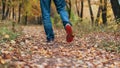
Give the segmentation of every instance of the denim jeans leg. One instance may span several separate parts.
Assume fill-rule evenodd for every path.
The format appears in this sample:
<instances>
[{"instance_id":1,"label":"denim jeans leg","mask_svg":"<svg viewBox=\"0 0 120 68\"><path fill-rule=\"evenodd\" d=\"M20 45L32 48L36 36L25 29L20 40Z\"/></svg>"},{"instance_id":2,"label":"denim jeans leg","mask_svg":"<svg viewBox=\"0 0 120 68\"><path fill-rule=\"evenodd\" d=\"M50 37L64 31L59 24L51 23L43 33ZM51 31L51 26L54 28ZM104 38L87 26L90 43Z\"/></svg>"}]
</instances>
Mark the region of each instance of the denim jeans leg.
<instances>
[{"instance_id":1,"label":"denim jeans leg","mask_svg":"<svg viewBox=\"0 0 120 68\"><path fill-rule=\"evenodd\" d=\"M59 13L62 20L64 27L68 22L71 26L72 25L69 20L68 12L67 12L65 8L66 4L65 0L54 0L54 2L56 6L58 13Z\"/></svg>"},{"instance_id":2,"label":"denim jeans leg","mask_svg":"<svg viewBox=\"0 0 120 68\"><path fill-rule=\"evenodd\" d=\"M52 39L54 39L54 34L51 21L50 16L50 8L51 0L40 0L40 3L42 14L43 23L45 31L47 38L48 41Z\"/></svg>"}]
</instances>

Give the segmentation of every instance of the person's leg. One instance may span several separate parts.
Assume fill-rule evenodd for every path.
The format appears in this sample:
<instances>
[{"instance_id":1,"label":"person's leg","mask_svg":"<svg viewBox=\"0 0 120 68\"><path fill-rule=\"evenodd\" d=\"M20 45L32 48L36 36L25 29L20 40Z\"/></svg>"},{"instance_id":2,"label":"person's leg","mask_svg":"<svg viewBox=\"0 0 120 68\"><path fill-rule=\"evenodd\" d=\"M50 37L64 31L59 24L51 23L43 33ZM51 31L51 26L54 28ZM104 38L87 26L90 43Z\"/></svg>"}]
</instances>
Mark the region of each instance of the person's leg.
<instances>
[{"instance_id":1,"label":"person's leg","mask_svg":"<svg viewBox=\"0 0 120 68\"><path fill-rule=\"evenodd\" d=\"M54 2L56 6L58 13L59 13L62 20L64 27L67 23L71 24L69 20L68 12L67 12L65 8L66 4L65 0L54 0Z\"/></svg>"},{"instance_id":2,"label":"person's leg","mask_svg":"<svg viewBox=\"0 0 120 68\"><path fill-rule=\"evenodd\" d=\"M47 40L48 42L54 40L54 34L51 21L50 18L50 8L51 0L40 0L41 9L42 13L42 17L45 31L47 38Z\"/></svg>"},{"instance_id":3,"label":"person's leg","mask_svg":"<svg viewBox=\"0 0 120 68\"><path fill-rule=\"evenodd\" d=\"M72 31L71 22L70 24L68 13L65 9L66 4L65 0L54 0L54 2L56 6L58 13L59 13L62 20L64 26L67 34L66 39L67 42L71 42L72 41L74 36L73 37Z\"/></svg>"}]
</instances>

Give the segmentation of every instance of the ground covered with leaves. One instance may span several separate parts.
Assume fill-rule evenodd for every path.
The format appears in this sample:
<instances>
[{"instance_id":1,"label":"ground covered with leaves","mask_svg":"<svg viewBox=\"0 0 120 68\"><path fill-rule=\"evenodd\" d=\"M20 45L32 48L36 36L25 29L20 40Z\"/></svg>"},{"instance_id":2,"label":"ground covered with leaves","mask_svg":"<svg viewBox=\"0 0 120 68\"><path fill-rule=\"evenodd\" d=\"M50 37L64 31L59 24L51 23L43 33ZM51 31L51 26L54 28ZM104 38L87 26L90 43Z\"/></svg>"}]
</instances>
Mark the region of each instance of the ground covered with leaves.
<instances>
[{"instance_id":1,"label":"ground covered with leaves","mask_svg":"<svg viewBox=\"0 0 120 68\"><path fill-rule=\"evenodd\" d=\"M65 39L66 37L66 35L64 29L54 29L55 31L55 40L53 44L47 44L46 42L45 35L43 27L39 26L34 26L36 27L30 26L24 26L23 33L25 33L21 36L20 36L15 40L11 40L10 42L4 43L0 43L0 63L0 68L120 68L120 48L120 34L118 33L113 33L99 32L87 34L81 37L80 38L76 31L75 33L75 37L73 42L71 43L67 43ZM119 47L115 47L118 46L119 46Z\"/></svg>"}]
</instances>

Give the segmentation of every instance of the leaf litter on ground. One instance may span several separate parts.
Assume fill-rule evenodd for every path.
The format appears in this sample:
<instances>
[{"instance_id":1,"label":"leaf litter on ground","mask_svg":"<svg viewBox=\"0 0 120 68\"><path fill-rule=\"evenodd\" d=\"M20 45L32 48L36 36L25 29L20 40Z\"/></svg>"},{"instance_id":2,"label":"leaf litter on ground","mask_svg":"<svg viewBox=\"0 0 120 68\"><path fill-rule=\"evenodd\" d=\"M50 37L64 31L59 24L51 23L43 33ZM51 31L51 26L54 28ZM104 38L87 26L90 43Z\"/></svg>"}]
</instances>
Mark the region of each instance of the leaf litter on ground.
<instances>
[{"instance_id":1,"label":"leaf litter on ground","mask_svg":"<svg viewBox=\"0 0 120 68\"><path fill-rule=\"evenodd\" d=\"M9 63L9 64L8 68L10 67L17 68L119 68L120 66L120 56L118 53L110 52L104 49L100 48L98 48L105 44L101 43L104 41L105 42L112 41L115 43L119 43L120 39L120 35L119 34L105 33L106 32L100 33L94 33L88 34L82 37L75 37L74 41L73 42L68 44L65 40L65 36L66 36L64 29L55 29L55 33L56 37L55 39L55 43L51 45L47 45L45 40L45 34L43 28L44 27L38 26L35 27L31 26L25 26L23 31L24 33L23 35L19 37L15 40L11 40L10 42L2 44L0 44L1 45L0 50L1 48L0 60L0 64L4 64ZM5 61L8 60L10 61Z\"/></svg>"}]
</instances>

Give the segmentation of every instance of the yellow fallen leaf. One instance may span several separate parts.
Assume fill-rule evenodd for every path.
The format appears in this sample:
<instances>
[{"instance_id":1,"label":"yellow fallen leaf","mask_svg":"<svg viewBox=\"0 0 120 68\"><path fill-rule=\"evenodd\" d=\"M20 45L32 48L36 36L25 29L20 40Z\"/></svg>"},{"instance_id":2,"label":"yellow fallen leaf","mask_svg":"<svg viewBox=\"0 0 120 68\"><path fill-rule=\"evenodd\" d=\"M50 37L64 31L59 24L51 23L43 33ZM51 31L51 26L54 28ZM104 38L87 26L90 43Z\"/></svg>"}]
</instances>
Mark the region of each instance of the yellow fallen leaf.
<instances>
[{"instance_id":1,"label":"yellow fallen leaf","mask_svg":"<svg viewBox=\"0 0 120 68\"><path fill-rule=\"evenodd\" d=\"M0 56L0 62L1 64L5 64L5 60Z\"/></svg>"},{"instance_id":2,"label":"yellow fallen leaf","mask_svg":"<svg viewBox=\"0 0 120 68\"><path fill-rule=\"evenodd\" d=\"M0 62L3 64L5 64L5 60L3 59L1 59Z\"/></svg>"},{"instance_id":3,"label":"yellow fallen leaf","mask_svg":"<svg viewBox=\"0 0 120 68\"><path fill-rule=\"evenodd\" d=\"M5 35L4 36L5 39L9 39L11 37L7 34Z\"/></svg>"}]
</instances>

